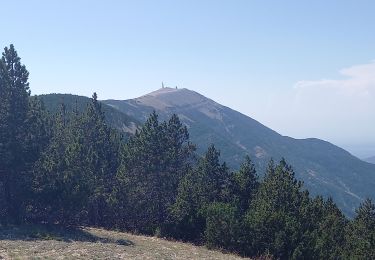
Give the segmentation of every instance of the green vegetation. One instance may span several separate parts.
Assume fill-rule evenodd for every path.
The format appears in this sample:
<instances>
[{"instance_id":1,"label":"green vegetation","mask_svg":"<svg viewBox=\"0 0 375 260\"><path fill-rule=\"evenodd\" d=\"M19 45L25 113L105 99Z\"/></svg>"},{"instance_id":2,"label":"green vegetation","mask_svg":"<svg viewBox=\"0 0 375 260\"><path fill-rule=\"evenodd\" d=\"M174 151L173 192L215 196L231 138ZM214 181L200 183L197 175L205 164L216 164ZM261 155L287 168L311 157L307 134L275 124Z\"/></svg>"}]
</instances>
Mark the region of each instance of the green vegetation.
<instances>
[{"instance_id":1,"label":"green vegetation","mask_svg":"<svg viewBox=\"0 0 375 260\"><path fill-rule=\"evenodd\" d=\"M251 118L227 107L221 105L193 91L186 89L161 89L147 95L132 100L106 100L102 102L109 105L122 112L144 122L154 108L161 119L166 121L174 113L178 114L182 122L189 127L190 140L197 145L197 153L202 156L212 143L221 151L221 159L232 169L238 170L246 154L250 156L260 176L263 175L271 158L279 162L283 157L293 166L297 179L303 181L305 186L313 196L321 195L325 198L332 197L344 214L354 218L355 210L366 197L375 198L375 165L360 160L346 151L328 142L314 138L302 139L296 139L281 135ZM260 111L265 107L259 107Z\"/></svg>"},{"instance_id":2,"label":"green vegetation","mask_svg":"<svg viewBox=\"0 0 375 260\"><path fill-rule=\"evenodd\" d=\"M69 112L63 102L55 114L48 113L38 98L31 98L28 86L28 73L12 45L4 51L0 67L0 220L5 229L7 225L27 223L70 226L92 226L123 230L191 242L251 257L272 256L279 259L338 259L342 258L371 259L375 257L375 206L369 199L361 204L354 219L350 220L346 218L331 199L325 200L321 197L312 198L301 182L296 180L294 169L283 159L276 163L270 160L263 179L259 179L252 161L247 156L238 171L232 173L225 163L220 163L220 153L214 145L210 145L202 157L195 156L195 147L190 141L187 129L175 114L167 120L160 122L156 113L152 113L144 125L126 143L120 134L107 125L102 106L95 93L83 111L74 106ZM39 231L30 231L34 239L55 240L66 239L61 234ZM82 234L84 239L95 240L93 236ZM120 240L123 245L128 240Z\"/></svg>"},{"instance_id":3,"label":"green vegetation","mask_svg":"<svg viewBox=\"0 0 375 260\"><path fill-rule=\"evenodd\" d=\"M71 111L75 110L81 112L85 111L87 105L92 101L87 97L69 94L47 94L31 97L38 99L42 101L46 109L49 113L54 114L59 113L61 108L61 104L64 104L66 111ZM105 119L107 124L116 129L126 136L129 134L134 134L137 128L141 125L139 121L133 117L129 116L110 106L102 103L102 110L105 114Z\"/></svg>"}]
</instances>

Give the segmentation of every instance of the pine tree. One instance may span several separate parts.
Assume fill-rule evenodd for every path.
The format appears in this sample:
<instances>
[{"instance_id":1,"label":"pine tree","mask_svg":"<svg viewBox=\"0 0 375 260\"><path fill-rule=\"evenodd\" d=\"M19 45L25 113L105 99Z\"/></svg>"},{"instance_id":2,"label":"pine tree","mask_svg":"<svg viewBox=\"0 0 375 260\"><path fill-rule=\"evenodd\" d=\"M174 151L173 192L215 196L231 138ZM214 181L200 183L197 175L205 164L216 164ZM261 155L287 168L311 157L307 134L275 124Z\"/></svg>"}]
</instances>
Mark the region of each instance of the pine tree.
<instances>
[{"instance_id":1,"label":"pine tree","mask_svg":"<svg viewBox=\"0 0 375 260\"><path fill-rule=\"evenodd\" d=\"M141 130L132 138L128 142L124 147L122 154L122 161L117 176L121 185L119 193L126 193L127 200L129 200L129 205L126 206L125 216L123 216L127 221L127 228L138 230L149 233L153 233L157 227L159 214L158 212L160 204L161 176L160 168L162 160L160 156L163 152L160 147L160 143L161 128L159 124L157 115L154 111L150 116Z\"/></svg>"},{"instance_id":2,"label":"pine tree","mask_svg":"<svg viewBox=\"0 0 375 260\"><path fill-rule=\"evenodd\" d=\"M302 190L302 183L295 179L293 170L283 159L276 167L270 161L264 180L260 185L259 189L251 206L246 215L246 224L250 234L246 251L249 254L261 255L269 252L277 258L286 259L303 257L299 246L302 234L300 216L301 218L300 209L303 208L304 199L307 195Z\"/></svg>"},{"instance_id":3,"label":"pine tree","mask_svg":"<svg viewBox=\"0 0 375 260\"><path fill-rule=\"evenodd\" d=\"M356 211L356 215L357 214L348 227L347 235L347 239L346 258L351 259L375 259L375 206L370 199L366 199L360 206Z\"/></svg>"},{"instance_id":4,"label":"pine tree","mask_svg":"<svg viewBox=\"0 0 375 260\"><path fill-rule=\"evenodd\" d=\"M239 171L235 172L233 176L233 191L232 191L235 202L238 207L240 212L244 213L248 208L259 186L258 177L256 173L255 167L251 160L249 156L246 156L244 161L241 165Z\"/></svg>"},{"instance_id":5,"label":"pine tree","mask_svg":"<svg viewBox=\"0 0 375 260\"><path fill-rule=\"evenodd\" d=\"M220 164L219 160L220 152L216 149L214 145L211 145L205 154L199 161L197 166L194 170L190 171L180 183L176 202L172 208L172 213L178 227L177 236L182 239L194 241L198 242L204 240L204 233L206 222L207 210L211 203L218 202L229 202L230 198L228 197L230 186L230 175L228 169L225 164Z\"/></svg>"},{"instance_id":6,"label":"pine tree","mask_svg":"<svg viewBox=\"0 0 375 260\"><path fill-rule=\"evenodd\" d=\"M241 220L240 215L237 208L229 203L215 202L208 206L206 215L205 240L206 245L211 248L225 248L226 250L233 251L237 250L239 247L239 243L241 231Z\"/></svg>"},{"instance_id":7,"label":"pine tree","mask_svg":"<svg viewBox=\"0 0 375 260\"><path fill-rule=\"evenodd\" d=\"M135 230L142 231L150 234L164 232L165 226L167 224L169 207L173 204L176 196L178 184L183 175L185 175L189 168L191 154L194 148L188 141L189 138L186 127L181 124L177 116L173 116L168 122L159 123L157 114L154 110L140 131L135 134L124 147L122 154L122 160L118 175L119 182L121 187L118 193L126 193L126 200L129 206L122 206L123 209L128 208L124 215L128 221L128 228Z\"/></svg>"},{"instance_id":8,"label":"pine tree","mask_svg":"<svg viewBox=\"0 0 375 260\"><path fill-rule=\"evenodd\" d=\"M116 172L119 165L119 160L118 155L120 140L110 128L106 124L104 114L102 110L101 104L97 99L97 94L94 92L92 99L87 108L82 118L83 138L83 152L86 156L85 161L86 166L85 169L90 188L89 202L88 207L88 220L91 225L103 225L111 217L108 203L113 192L113 188Z\"/></svg>"},{"instance_id":9,"label":"pine tree","mask_svg":"<svg viewBox=\"0 0 375 260\"><path fill-rule=\"evenodd\" d=\"M28 131L27 124L29 109L29 99L30 93L28 79L29 74L24 65L22 65L19 57L13 45L9 47L5 47L0 63L0 115L0 183L1 195L3 199L3 221L6 221L4 217L7 216L8 221L15 222L21 222L24 215L23 212L25 207L24 202L28 196L27 191L28 184L27 182L30 166L33 162L28 154L30 151L24 146L28 144L27 140L30 135Z\"/></svg>"},{"instance_id":10,"label":"pine tree","mask_svg":"<svg viewBox=\"0 0 375 260\"><path fill-rule=\"evenodd\" d=\"M6 186L9 180L9 163L11 158L10 147L10 136L9 127L7 123L10 111L9 108L8 96L10 95L10 81L4 62L0 59L0 219L3 224L7 222L8 214L8 204L9 194L6 198L6 194L10 192Z\"/></svg>"},{"instance_id":11,"label":"pine tree","mask_svg":"<svg viewBox=\"0 0 375 260\"><path fill-rule=\"evenodd\" d=\"M83 115L74 110L69 116L63 103L60 112L56 117L52 139L47 150L39 161L34 180L34 186L39 195L41 206L44 210L42 215L51 222L58 222L68 224L108 225L113 221L110 203L115 176L118 166L118 151L120 140L105 123L104 116L95 92L92 99Z\"/></svg>"},{"instance_id":12,"label":"pine tree","mask_svg":"<svg viewBox=\"0 0 375 260\"><path fill-rule=\"evenodd\" d=\"M302 242L306 245L305 247L304 256L309 258L320 259L339 259L343 257L343 249L345 246L345 232L347 221L345 217L330 197L325 202L322 197L316 197L310 204L309 211L302 215L308 224L304 226L305 233Z\"/></svg>"},{"instance_id":13,"label":"pine tree","mask_svg":"<svg viewBox=\"0 0 375 260\"><path fill-rule=\"evenodd\" d=\"M68 123L66 109L64 103L62 103L53 123L52 136L51 140L46 150L38 161L34 170L33 188L37 196L33 217L39 220L47 221L53 223L57 222L62 223L69 223L74 224L73 216L81 206L79 202L74 199L78 197L76 188L77 182L72 181L78 177L72 175L69 171L69 165L73 162L67 155L69 146L74 146L72 137L78 133L72 131L72 121Z\"/></svg>"}]
</instances>

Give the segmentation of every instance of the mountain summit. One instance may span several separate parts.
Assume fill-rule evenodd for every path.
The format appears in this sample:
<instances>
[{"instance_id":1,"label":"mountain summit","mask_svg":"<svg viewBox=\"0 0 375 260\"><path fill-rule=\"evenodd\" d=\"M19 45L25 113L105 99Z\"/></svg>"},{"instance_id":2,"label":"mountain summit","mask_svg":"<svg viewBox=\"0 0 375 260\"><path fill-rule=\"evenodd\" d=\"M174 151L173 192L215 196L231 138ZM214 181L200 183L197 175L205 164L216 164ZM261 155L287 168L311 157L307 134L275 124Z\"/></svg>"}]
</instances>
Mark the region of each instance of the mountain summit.
<instances>
[{"instance_id":1,"label":"mountain summit","mask_svg":"<svg viewBox=\"0 0 375 260\"><path fill-rule=\"evenodd\" d=\"M238 167L246 154L250 155L255 163L260 173L264 172L269 159L280 160L283 156L295 169L296 177L305 182L306 186L313 195L331 196L346 214L353 215L354 210L365 197L375 198L375 165L360 160L344 150L328 142L314 138L304 139L296 139L281 135L251 118L227 107L223 106L208 98L196 92L186 89L161 88L161 89L135 99L125 100L107 100L102 102L144 122L150 113L154 110L160 115L161 119L166 119L175 113L189 129L192 142L198 145L198 152L202 153L212 142L221 150L222 159L234 168Z\"/></svg>"},{"instance_id":2,"label":"mountain summit","mask_svg":"<svg viewBox=\"0 0 375 260\"><path fill-rule=\"evenodd\" d=\"M141 98L137 98L137 101L146 105L154 105L153 102L158 101L159 109L162 109L166 107L170 107L191 105L195 105L205 103L208 99L202 95L198 93L184 88L182 89L173 88L165 87L166 88L161 88L155 91L140 97Z\"/></svg>"}]
</instances>

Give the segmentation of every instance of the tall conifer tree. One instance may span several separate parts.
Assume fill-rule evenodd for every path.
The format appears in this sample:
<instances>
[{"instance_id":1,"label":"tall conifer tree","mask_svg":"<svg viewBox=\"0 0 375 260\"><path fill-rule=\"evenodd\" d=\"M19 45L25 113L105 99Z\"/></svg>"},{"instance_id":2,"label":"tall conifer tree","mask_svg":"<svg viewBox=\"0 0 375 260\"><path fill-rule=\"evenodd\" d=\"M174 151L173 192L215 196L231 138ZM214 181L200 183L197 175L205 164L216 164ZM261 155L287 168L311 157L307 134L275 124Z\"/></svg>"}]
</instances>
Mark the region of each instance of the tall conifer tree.
<instances>
[{"instance_id":1,"label":"tall conifer tree","mask_svg":"<svg viewBox=\"0 0 375 260\"><path fill-rule=\"evenodd\" d=\"M21 61L13 45L9 47L5 47L0 64L0 137L0 191L3 198L3 213L7 215L9 220L15 222L20 222L23 218L26 198L29 197L28 191L30 170L39 153L42 148L38 143L44 137L41 131L44 126L39 120L41 107L34 102L30 102L29 98L30 94L28 81L29 73Z\"/></svg>"},{"instance_id":2,"label":"tall conifer tree","mask_svg":"<svg viewBox=\"0 0 375 260\"><path fill-rule=\"evenodd\" d=\"M350 224L348 228L347 235L347 240L346 257L349 259L375 259L375 205L370 199L366 199L360 206L356 211L356 215L354 219Z\"/></svg>"}]
</instances>

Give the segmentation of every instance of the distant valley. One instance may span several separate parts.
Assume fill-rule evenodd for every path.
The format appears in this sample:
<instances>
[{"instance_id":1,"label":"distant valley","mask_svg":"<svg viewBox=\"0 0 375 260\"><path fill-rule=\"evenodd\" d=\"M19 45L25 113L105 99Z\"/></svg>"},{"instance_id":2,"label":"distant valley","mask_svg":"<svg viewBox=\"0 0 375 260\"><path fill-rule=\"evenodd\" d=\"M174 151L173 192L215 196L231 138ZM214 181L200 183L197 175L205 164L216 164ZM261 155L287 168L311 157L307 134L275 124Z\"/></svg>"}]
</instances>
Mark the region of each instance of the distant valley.
<instances>
[{"instance_id":1,"label":"distant valley","mask_svg":"<svg viewBox=\"0 0 375 260\"><path fill-rule=\"evenodd\" d=\"M375 164L375 156L373 156L371 157L365 158L364 161Z\"/></svg>"}]
</instances>

